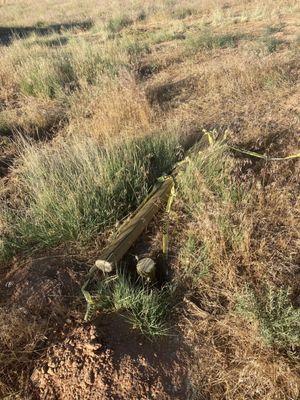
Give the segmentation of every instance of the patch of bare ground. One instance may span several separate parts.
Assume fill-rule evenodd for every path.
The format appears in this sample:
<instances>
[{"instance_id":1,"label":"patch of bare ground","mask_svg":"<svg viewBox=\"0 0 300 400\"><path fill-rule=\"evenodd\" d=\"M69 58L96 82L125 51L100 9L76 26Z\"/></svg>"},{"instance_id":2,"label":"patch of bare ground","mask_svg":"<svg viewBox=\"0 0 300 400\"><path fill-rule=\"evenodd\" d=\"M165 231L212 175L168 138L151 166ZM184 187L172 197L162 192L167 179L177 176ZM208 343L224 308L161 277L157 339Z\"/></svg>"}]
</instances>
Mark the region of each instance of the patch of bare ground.
<instances>
[{"instance_id":1,"label":"patch of bare ground","mask_svg":"<svg viewBox=\"0 0 300 400\"><path fill-rule=\"evenodd\" d=\"M79 325L69 333L61 337L58 343L48 349L47 354L40 360L31 377L33 386L38 398L43 399L72 399L77 398L104 399L186 399L186 371L177 348L179 343L176 337L171 340L167 339L154 344L148 342L142 337L129 329L123 317L115 315L105 315L96 321L96 325Z\"/></svg>"},{"instance_id":2,"label":"patch of bare ground","mask_svg":"<svg viewBox=\"0 0 300 400\"><path fill-rule=\"evenodd\" d=\"M38 316L42 318L51 319L51 314L56 317L60 314L63 315L72 303L77 297L79 293L80 273L85 269L62 256L46 256L28 261L25 265L19 264L7 274L2 283L2 288L1 292L4 298L10 298L15 306L24 307L28 313Z\"/></svg>"},{"instance_id":3,"label":"patch of bare ground","mask_svg":"<svg viewBox=\"0 0 300 400\"><path fill-rule=\"evenodd\" d=\"M0 390L1 396L10 395L18 395L21 387L24 398L31 398L27 377L31 372L35 361L55 339L61 328L65 324L65 320L76 313L80 291L80 278L84 268L64 257L53 257L49 256L14 263L14 268L8 272L1 282L1 306L0 311L3 322L0 328L1 345L0 349L1 369L1 385Z\"/></svg>"}]
</instances>

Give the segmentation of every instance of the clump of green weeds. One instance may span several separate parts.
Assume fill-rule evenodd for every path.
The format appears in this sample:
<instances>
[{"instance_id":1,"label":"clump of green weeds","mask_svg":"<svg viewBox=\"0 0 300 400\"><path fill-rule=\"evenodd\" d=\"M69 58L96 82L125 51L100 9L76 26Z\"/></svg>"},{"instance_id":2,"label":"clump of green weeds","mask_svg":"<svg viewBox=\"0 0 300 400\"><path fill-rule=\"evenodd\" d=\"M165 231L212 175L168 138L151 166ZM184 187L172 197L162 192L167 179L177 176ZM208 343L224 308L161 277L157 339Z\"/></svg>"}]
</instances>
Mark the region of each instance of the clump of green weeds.
<instances>
[{"instance_id":1,"label":"clump of green weeds","mask_svg":"<svg viewBox=\"0 0 300 400\"><path fill-rule=\"evenodd\" d=\"M237 34L225 34L221 35L215 34L209 29L204 29L197 35L192 36L187 40L186 45L188 50L192 52L196 52L200 50L211 50L221 48L231 48L235 47L240 39L243 38L243 35Z\"/></svg>"},{"instance_id":2,"label":"clump of green weeds","mask_svg":"<svg viewBox=\"0 0 300 400\"><path fill-rule=\"evenodd\" d=\"M180 156L178 138L173 135L169 136L155 134L136 139L128 139L119 144L113 144L105 147L92 138L70 138L63 142L58 142L54 145L48 144L34 146L27 145L20 159L20 164L17 173L21 193L18 210L11 210L6 220L7 225L11 234L3 239L3 246L12 253L20 249L30 249L46 247L67 241L84 242L105 229L111 227L139 205L155 182L156 178L169 171Z\"/></svg>"},{"instance_id":3,"label":"clump of green weeds","mask_svg":"<svg viewBox=\"0 0 300 400\"><path fill-rule=\"evenodd\" d=\"M107 25L107 29L110 33L115 34L119 32L124 28L132 24L133 22L131 18L130 18L126 15L120 15L109 20Z\"/></svg>"},{"instance_id":4,"label":"clump of green weeds","mask_svg":"<svg viewBox=\"0 0 300 400\"><path fill-rule=\"evenodd\" d=\"M238 297L236 311L251 321L258 321L261 335L267 344L285 348L294 348L300 345L300 310L293 307L290 299L291 291L283 288L278 288L268 285L262 293L258 295L247 286L243 293Z\"/></svg>"},{"instance_id":5,"label":"clump of green weeds","mask_svg":"<svg viewBox=\"0 0 300 400\"><path fill-rule=\"evenodd\" d=\"M181 7L183 8L178 8L172 11L172 17L176 19L184 19L194 14L195 12L196 11L191 8L185 7Z\"/></svg>"},{"instance_id":6,"label":"clump of green weeds","mask_svg":"<svg viewBox=\"0 0 300 400\"><path fill-rule=\"evenodd\" d=\"M127 276L120 272L117 276L104 279L98 283L96 298L95 297L96 308L106 311L112 311L121 312L132 326L140 331L147 337L152 339L169 334L166 321L171 307L170 302L172 291L171 286L166 286L159 290L153 287L146 286L141 282L134 282Z\"/></svg>"}]
</instances>

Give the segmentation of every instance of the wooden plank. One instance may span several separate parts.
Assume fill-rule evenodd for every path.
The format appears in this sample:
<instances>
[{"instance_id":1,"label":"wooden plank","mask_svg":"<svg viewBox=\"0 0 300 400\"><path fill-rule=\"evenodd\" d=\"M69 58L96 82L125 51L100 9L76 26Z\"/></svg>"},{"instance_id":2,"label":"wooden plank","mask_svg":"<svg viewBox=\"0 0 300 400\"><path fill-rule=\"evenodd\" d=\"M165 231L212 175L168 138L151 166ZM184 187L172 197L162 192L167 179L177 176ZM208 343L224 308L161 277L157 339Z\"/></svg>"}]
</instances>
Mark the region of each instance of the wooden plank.
<instances>
[{"instance_id":1,"label":"wooden plank","mask_svg":"<svg viewBox=\"0 0 300 400\"><path fill-rule=\"evenodd\" d=\"M90 271L90 275L97 269L99 269L106 273L112 272L115 268L118 262L120 261L146 228L153 218L156 213L166 204L170 195L174 182L174 178L183 167L188 160L188 156L186 159L178 163L171 172L171 175L167 176L159 182L157 184L150 194L132 215L129 219L125 221L119 229L115 238L103 251L102 253L96 261L94 266ZM203 135L199 141L199 135L185 138L183 145L186 148L190 148L186 155L188 155L194 152L203 150L208 144L207 136Z\"/></svg>"},{"instance_id":2,"label":"wooden plank","mask_svg":"<svg viewBox=\"0 0 300 400\"><path fill-rule=\"evenodd\" d=\"M166 203L170 194L173 183L173 178L170 175L161 182L159 182L148 198L147 201L142 204L131 218L123 223L118 232L116 237L103 251L99 258L95 263L95 266L105 272L109 272L113 271L116 265L123 257L129 249L139 237L146 228L155 215Z\"/></svg>"}]
</instances>

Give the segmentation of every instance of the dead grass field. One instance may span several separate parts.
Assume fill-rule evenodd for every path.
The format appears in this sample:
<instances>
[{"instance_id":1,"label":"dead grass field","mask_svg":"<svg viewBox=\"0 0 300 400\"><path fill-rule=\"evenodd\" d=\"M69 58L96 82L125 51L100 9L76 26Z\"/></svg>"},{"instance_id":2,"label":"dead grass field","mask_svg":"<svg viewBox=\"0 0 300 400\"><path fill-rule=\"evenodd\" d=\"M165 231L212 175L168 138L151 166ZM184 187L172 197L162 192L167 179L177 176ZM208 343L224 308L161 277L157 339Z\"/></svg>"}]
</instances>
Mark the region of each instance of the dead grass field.
<instances>
[{"instance_id":1,"label":"dead grass field","mask_svg":"<svg viewBox=\"0 0 300 400\"><path fill-rule=\"evenodd\" d=\"M298 400L300 395L299 159L268 161L232 151L230 145L275 157L299 153L300 83L299 79L300 7L295 0L230 0L110 1L0 0L0 265L1 271L0 320L0 396L4 399L24 399L47 398L47 392L39 392L31 376L36 367L42 375L44 362L64 341L70 325L77 324L83 313L83 300L78 288L86 272L122 219L142 201L157 178L182 157L181 141L184 136L208 131L221 139L205 151L193 155L188 166L177 178L175 204L170 215L170 261L172 302L156 292L137 291L126 281L105 288L98 306L104 310L131 313L131 329L145 333L164 331L166 326L178 334L187 384L185 394L172 394L155 386L157 398L201 400ZM148 398L143 384L139 392L119 393L115 382L113 397L101 391L103 398ZM144 237L159 248L162 225L157 220ZM51 394L52 398L62 398L67 382ZM83 389L82 398L98 399L97 395ZM171 309L174 317L161 321ZM168 364L166 381L172 374L172 367ZM146 345L150 354L154 343ZM125 341L121 350L127 354Z\"/></svg>"}]
</instances>

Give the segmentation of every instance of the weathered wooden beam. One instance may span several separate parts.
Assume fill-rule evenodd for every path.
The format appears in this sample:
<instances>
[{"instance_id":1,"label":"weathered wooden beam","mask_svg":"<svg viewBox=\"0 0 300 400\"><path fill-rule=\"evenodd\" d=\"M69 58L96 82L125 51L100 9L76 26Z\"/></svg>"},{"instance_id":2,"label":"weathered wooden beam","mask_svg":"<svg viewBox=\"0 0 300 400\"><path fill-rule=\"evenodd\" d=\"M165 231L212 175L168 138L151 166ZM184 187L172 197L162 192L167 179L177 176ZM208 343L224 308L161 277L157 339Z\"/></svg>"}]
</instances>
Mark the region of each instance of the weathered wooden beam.
<instances>
[{"instance_id":1,"label":"weathered wooden beam","mask_svg":"<svg viewBox=\"0 0 300 400\"><path fill-rule=\"evenodd\" d=\"M137 210L131 218L123 223L119 230L115 239L105 248L95 264L95 266L104 272L109 272L113 271L116 265L123 257L129 249L135 242L146 228L155 215L166 203L170 194L173 183L173 177L168 176L161 182L159 182L147 199Z\"/></svg>"},{"instance_id":2,"label":"weathered wooden beam","mask_svg":"<svg viewBox=\"0 0 300 400\"><path fill-rule=\"evenodd\" d=\"M143 232L151 221L156 213L166 204L170 195L174 182L174 177L180 170L188 159L187 157L183 162L177 164L169 176L166 177L157 184L150 194L138 208L132 216L122 224L117 233L115 238L107 246L100 255L90 273L92 274L95 269L99 269L106 273L112 272L115 268L117 264L123 257ZM204 134L199 141L199 134L198 136L186 137L183 144L185 148L190 148L186 155L188 155L192 152L202 150L207 146L208 141Z\"/></svg>"}]
</instances>

